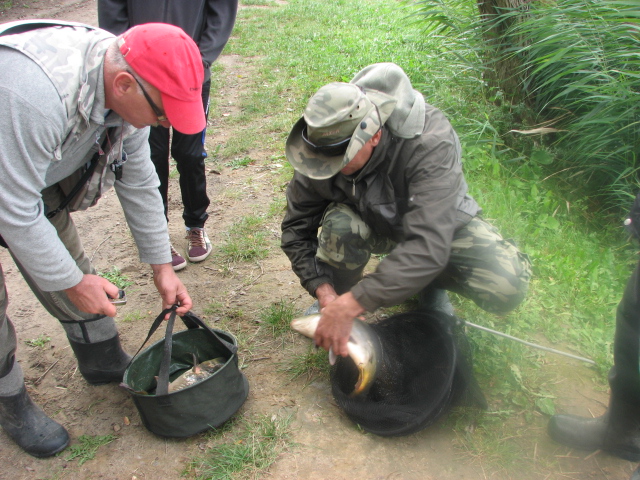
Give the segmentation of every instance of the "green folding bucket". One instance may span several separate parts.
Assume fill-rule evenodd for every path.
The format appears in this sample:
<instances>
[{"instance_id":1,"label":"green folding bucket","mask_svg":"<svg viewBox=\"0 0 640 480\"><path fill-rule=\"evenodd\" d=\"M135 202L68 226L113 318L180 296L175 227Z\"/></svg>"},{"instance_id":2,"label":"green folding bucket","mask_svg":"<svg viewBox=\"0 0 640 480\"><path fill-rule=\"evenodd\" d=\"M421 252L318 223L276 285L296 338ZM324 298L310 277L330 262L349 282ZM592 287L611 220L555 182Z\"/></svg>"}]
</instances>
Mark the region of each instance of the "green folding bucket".
<instances>
[{"instance_id":1,"label":"green folding bucket","mask_svg":"<svg viewBox=\"0 0 640 480\"><path fill-rule=\"evenodd\" d=\"M129 392L138 410L144 426L153 433L165 437L187 437L221 425L236 413L248 396L249 387L247 379L238 367L237 340L232 334L208 326L199 318L190 312L181 319L189 329L173 333L175 310L170 309L162 312L154 322L143 345L155 331L168 312L173 312L167 323L165 339L157 342L136 355L125 372L122 386ZM198 362L219 358L225 359L223 365L209 377L183 389L169 393L168 384L193 366L194 355Z\"/></svg>"}]
</instances>

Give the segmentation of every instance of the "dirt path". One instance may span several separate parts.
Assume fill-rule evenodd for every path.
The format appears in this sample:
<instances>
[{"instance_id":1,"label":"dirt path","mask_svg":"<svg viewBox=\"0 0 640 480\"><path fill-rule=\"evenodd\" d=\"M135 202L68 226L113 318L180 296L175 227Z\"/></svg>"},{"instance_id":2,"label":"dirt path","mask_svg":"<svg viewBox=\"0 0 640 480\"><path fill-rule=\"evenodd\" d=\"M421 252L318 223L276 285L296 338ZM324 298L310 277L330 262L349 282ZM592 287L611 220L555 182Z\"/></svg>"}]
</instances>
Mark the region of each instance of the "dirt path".
<instances>
[{"instance_id":1,"label":"dirt path","mask_svg":"<svg viewBox=\"0 0 640 480\"><path fill-rule=\"evenodd\" d=\"M602 454L587 456L553 445L544 433L545 419L541 417L522 425L523 438L500 440L504 442L527 442L540 466L532 469L530 459L520 473L497 471L485 457L466 454L451 427L443 422L423 432L403 438L382 438L360 432L335 406L327 380L320 380L305 387L303 379L292 382L279 370L281 362L293 352L307 348L307 341L293 336L277 341L256 321L264 308L281 299L295 302L302 309L311 301L300 287L278 245L279 218L266 227L272 241L269 257L264 261L235 265L231 268L216 264L213 255L202 264L190 266L179 274L194 299L196 313L205 315L213 301L235 318L230 331L247 342L240 344L240 359L251 386L250 396L238 415L260 414L292 417L293 446L260 478L287 479L344 479L463 480L498 479L531 480L592 479L627 480L633 465ZM0 248L0 260L6 276L10 299L9 314L16 326L20 343L18 353L32 397L54 418L68 429L74 443L82 435L115 435L115 441L100 448L95 458L80 466L76 460L66 461L66 454L40 461L23 453L1 433L0 448L4 460L0 479L12 480L27 479L179 479L189 460L205 451L210 441L204 434L184 440L167 440L146 431L128 394L115 385L93 387L86 384L76 370L75 360L58 323L45 312L27 287L6 251ZM97 207L74 216L86 247L98 270L107 271L116 266L135 283L128 289L129 303L119 310L118 324L126 350L136 351L160 305L146 265L141 265L114 192L108 194ZM265 211L273 196L273 176L278 172L268 159L279 152L255 150L249 153L255 163L243 169L219 168L208 175L208 190L212 203L208 231L214 245L224 241L224 233L241 216ZM94 0L41 0L0 13L0 22L23 18L57 18L97 24ZM594 392L588 380L581 381L581 367L558 359L559 378L572 378L571 383L563 385L564 406L581 414L602 412L607 392ZM226 68L220 94L230 99L243 95L242 75L236 74L244 69L242 57L223 55L218 61ZM183 235L177 179L171 180L171 236L177 245ZM223 118L209 120L214 132L208 139L210 152L230 135ZM28 347L24 342L44 334L52 339L44 348ZM231 100L227 114L235 115ZM216 322L216 315L209 315L208 322Z\"/></svg>"}]
</instances>

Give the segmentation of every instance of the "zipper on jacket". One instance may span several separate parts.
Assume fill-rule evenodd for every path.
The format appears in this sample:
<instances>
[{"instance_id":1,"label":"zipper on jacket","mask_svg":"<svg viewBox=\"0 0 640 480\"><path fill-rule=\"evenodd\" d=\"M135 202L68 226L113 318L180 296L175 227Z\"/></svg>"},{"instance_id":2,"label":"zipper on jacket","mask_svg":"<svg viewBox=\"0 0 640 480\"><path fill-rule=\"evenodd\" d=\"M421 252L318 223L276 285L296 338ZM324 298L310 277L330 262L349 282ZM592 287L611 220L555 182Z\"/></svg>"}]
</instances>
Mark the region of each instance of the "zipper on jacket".
<instances>
[{"instance_id":1,"label":"zipper on jacket","mask_svg":"<svg viewBox=\"0 0 640 480\"><path fill-rule=\"evenodd\" d=\"M356 192L356 180L354 179L352 179L352 194L355 198Z\"/></svg>"}]
</instances>

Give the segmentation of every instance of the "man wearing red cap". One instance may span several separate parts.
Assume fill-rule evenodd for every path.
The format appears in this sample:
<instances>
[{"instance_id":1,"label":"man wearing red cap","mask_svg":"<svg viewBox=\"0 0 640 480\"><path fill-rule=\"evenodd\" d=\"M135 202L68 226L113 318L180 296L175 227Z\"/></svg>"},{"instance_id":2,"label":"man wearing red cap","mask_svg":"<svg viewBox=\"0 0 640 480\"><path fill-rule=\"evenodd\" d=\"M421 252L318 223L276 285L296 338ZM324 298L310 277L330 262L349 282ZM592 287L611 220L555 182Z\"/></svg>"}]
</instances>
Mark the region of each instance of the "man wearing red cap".
<instances>
[{"instance_id":1,"label":"man wearing red cap","mask_svg":"<svg viewBox=\"0 0 640 480\"><path fill-rule=\"evenodd\" d=\"M197 46L180 28L163 24L148 24L133 28L117 38L108 32L83 25L49 21L15 22L0 26L0 153L0 244L8 248L23 276L45 308L61 322L76 357L81 374L91 385L120 381L131 357L123 351L113 317L117 310L111 300L119 295L118 287L94 273L69 212L92 206L107 188L114 186L143 262L151 265L155 284L161 296L163 309L178 303L178 314L185 314L192 306L191 298L172 268L167 229L154 166L149 157L148 126L160 124L190 134L201 131L206 123L201 101L202 65ZM15 361L16 333L6 313L8 299L0 265L0 426L26 452L37 457L51 456L65 448L70 440L65 429L34 404L26 391L20 364Z\"/></svg>"},{"instance_id":2,"label":"man wearing red cap","mask_svg":"<svg viewBox=\"0 0 640 480\"><path fill-rule=\"evenodd\" d=\"M116 35L122 33L132 26L152 22L161 22L179 26L197 43L201 55L204 72L204 81L202 89L202 103L206 116L208 109L210 82L210 67L220 54L227 42L234 26L238 4L238 0L156 0L152 2L145 0L98 0L98 15L100 27ZM176 129L172 132L163 126L151 127L149 139L152 159L160 180L160 192L162 196L167 220L168 220L169 157L173 156L178 171L183 207L183 218L187 234L187 258L194 263L204 261L211 252L211 245L204 227L208 214L209 200L206 189L205 159L207 155L205 149L205 130L187 136ZM186 259L171 246L173 270L181 270L187 266Z\"/></svg>"}]
</instances>

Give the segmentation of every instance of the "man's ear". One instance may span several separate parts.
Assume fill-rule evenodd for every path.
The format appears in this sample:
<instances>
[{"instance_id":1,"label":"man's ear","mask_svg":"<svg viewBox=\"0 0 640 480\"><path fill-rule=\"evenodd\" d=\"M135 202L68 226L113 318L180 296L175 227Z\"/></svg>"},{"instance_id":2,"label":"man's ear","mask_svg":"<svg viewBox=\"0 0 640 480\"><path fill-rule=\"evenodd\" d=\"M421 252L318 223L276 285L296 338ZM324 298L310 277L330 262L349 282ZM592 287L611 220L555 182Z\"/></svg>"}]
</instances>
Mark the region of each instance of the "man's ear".
<instances>
[{"instance_id":1,"label":"man's ear","mask_svg":"<svg viewBox=\"0 0 640 480\"><path fill-rule=\"evenodd\" d=\"M371 137L370 141L373 147L376 147L380 141L382 134L382 129L380 129Z\"/></svg>"},{"instance_id":2,"label":"man's ear","mask_svg":"<svg viewBox=\"0 0 640 480\"><path fill-rule=\"evenodd\" d=\"M116 97L122 97L135 92L135 87L134 85L135 81L132 76L132 75L125 71L121 71L116 74L113 80L113 92Z\"/></svg>"}]
</instances>

